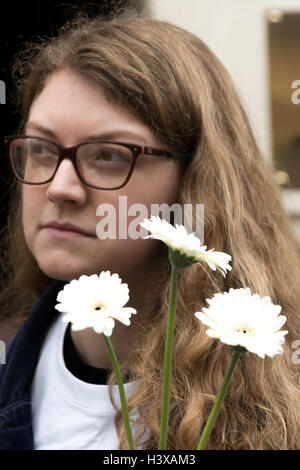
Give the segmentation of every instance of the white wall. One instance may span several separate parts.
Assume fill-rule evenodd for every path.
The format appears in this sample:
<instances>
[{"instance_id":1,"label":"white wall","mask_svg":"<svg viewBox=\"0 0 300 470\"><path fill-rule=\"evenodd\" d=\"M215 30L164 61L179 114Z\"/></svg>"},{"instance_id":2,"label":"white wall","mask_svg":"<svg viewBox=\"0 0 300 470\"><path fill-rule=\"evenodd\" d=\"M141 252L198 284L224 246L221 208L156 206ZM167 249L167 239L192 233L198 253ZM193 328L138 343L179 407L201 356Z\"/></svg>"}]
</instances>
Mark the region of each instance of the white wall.
<instances>
[{"instance_id":1,"label":"white wall","mask_svg":"<svg viewBox=\"0 0 300 470\"><path fill-rule=\"evenodd\" d=\"M250 120L258 144L266 159L272 159L271 125L268 80L267 20L266 15L269 10L276 9L300 12L300 0L147 0L148 10L153 17L176 24L196 34L204 40L230 72ZM296 190L284 192L284 201L288 210L298 213L299 219L295 221L295 227L300 237L300 194Z\"/></svg>"}]
</instances>

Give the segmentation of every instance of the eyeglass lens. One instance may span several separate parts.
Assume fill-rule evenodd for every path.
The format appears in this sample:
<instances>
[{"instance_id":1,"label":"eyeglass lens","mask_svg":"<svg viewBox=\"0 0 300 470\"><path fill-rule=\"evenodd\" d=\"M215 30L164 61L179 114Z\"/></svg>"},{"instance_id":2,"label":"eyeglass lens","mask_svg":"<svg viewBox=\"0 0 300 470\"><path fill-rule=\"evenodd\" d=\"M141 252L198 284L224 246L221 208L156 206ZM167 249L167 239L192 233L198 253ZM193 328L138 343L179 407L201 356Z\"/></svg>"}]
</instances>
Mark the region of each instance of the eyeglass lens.
<instances>
[{"instance_id":1,"label":"eyeglass lens","mask_svg":"<svg viewBox=\"0 0 300 470\"><path fill-rule=\"evenodd\" d=\"M112 143L88 142L78 147L76 157L78 171L82 179L88 184L105 188L111 188L121 185L126 179L128 175L132 164L133 156L131 150L124 146ZM18 138L11 142L10 152L14 168L19 178L26 182L40 184L50 179L53 175L57 167L59 156L59 149L52 143L36 138Z\"/></svg>"}]
</instances>

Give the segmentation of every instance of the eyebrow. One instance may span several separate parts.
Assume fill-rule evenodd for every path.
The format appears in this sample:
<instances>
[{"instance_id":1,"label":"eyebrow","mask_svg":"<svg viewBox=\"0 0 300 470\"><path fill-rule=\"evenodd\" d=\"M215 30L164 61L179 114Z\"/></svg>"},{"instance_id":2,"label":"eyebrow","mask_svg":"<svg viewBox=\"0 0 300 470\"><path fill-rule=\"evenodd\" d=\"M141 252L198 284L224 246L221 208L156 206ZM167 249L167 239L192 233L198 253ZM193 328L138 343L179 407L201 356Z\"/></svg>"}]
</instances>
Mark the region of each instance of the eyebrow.
<instances>
[{"instance_id":1,"label":"eyebrow","mask_svg":"<svg viewBox=\"0 0 300 470\"><path fill-rule=\"evenodd\" d=\"M143 145L147 145L145 138L138 134L133 132L126 129L117 129L119 130L105 132L100 134L90 135L85 139L86 141L93 140L105 140L122 139L127 138L137 140ZM31 128L48 136L54 139L59 141L57 134L51 129L37 123L28 121L25 126L25 132L27 132L27 128Z\"/></svg>"}]
</instances>

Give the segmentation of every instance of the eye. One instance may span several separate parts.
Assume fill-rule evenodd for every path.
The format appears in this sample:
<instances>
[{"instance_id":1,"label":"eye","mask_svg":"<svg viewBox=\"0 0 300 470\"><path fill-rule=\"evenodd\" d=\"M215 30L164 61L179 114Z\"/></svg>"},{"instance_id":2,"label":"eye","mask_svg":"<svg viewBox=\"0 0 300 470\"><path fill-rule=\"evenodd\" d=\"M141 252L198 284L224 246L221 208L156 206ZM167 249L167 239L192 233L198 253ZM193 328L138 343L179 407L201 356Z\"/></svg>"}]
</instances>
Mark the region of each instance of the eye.
<instances>
[{"instance_id":1,"label":"eye","mask_svg":"<svg viewBox=\"0 0 300 470\"><path fill-rule=\"evenodd\" d=\"M84 160L85 164L94 165L100 165L108 167L130 166L132 159L132 154L130 149L120 145L116 144L98 143L100 142L94 143L95 142L85 144L79 147L77 155L78 158Z\"/></svg>"},{"instance_id":2,"label":"eye","mask_svg":"<svg viewBox=\"0 0 300 470\"><path fill-rule=\"evenodd\" d=\"M50 145L52 144L48 144L45 142L37 140L31 140L28 142L29 152L32 155L38 156L42 156L46 155L49 156L53 156L57 155L55 149Z\"/></svg>"},{"instance_id":3,"label":"eye","mask_svg":"<svg viewBox=\"0 0 300 470\"><path fill-rule=\"evenodd\" d=\"M102 161L114 163L119 163L130 164L130 156L126 154L122 151L115 149L110 149L106 148L104 149L100 149L98 150L96 155L95 156L96 161L97 159Z\"/></svg>"}]
</instances>

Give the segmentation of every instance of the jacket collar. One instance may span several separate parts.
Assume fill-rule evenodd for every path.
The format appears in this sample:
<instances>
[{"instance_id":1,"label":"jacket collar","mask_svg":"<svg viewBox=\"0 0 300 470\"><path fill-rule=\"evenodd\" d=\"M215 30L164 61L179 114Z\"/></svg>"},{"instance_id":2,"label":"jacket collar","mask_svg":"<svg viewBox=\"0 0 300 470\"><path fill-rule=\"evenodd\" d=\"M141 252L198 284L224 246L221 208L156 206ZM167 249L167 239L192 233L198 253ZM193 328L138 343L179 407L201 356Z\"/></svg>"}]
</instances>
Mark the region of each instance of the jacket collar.
<instances>
[{"instance_id":1,"label":"jacket collar","mask_svg":"<svg viewBox=\"0 0 300 470\"><path fill-rule=\"evenodd\" d=\"M32 380L38 360L41 347L45 336L50 326L60 313L55 309L57 294L68 281L54 281L48 286L35 305L29 316L21 327L15 334L9 342L6 349L6 363L0 366L0 409L25 398L30 398L30 389Z\"/></svg>"}]
</instances>

